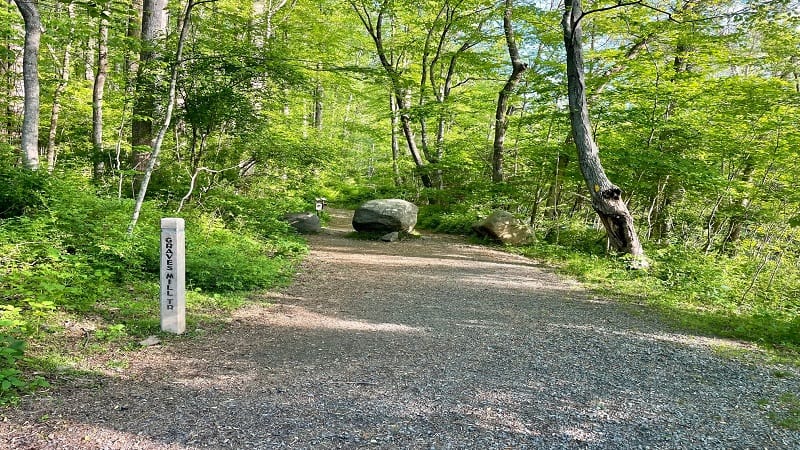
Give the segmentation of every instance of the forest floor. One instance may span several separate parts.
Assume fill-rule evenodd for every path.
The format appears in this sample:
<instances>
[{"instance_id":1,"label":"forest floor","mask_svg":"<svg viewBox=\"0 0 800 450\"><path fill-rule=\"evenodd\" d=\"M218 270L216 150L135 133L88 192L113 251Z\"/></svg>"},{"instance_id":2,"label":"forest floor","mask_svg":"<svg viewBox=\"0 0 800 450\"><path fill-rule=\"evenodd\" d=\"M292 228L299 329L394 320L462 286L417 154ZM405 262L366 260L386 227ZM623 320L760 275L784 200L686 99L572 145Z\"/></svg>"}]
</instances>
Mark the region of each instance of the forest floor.
<instances>
[{"instance_id":1,"label":"forest floor","mask_svg":"<svg viewBox=\"0 0 800 450\"><path fill-rule=\"evenodd\" d=\"M392 243L348 239L349 218L344 211L333 211L333 221L325 233L310 238L311 252L291 287L259 294L224 327L190 338L172 338L159 345L127 353L115 369L66 375L50 391L23 399L18 406L0 410L0 448L16 449L375 448L698 448L800 448L800 433L778 424L787 415L796 414L795 396L800 390L800 370L776 365L745 344L688 334L661 322L645 308L603 299L528 259L438 234Z\"/></svg>"}]
</instances>

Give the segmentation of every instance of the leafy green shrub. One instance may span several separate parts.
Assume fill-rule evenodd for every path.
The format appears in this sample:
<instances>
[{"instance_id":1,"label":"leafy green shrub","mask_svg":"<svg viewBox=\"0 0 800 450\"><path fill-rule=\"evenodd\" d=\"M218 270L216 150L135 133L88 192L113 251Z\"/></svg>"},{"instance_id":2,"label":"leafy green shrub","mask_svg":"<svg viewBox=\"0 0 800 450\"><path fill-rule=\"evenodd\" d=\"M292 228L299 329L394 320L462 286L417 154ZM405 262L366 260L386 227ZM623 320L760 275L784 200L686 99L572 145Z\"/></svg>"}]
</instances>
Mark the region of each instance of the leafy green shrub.
<instances>
[{"instance_id":1,"label":"leafy green shrub","mask_svg":"<svg viewBox=\"0 0 800 450\"><path fill-rule=\"evenodd\" d=\"M468 234L472 233L472 226L479 220L480 216L479 211L471 209L448 210L438 206L420 206L417 225L419 228L426 229L438 232L454 234Z\"/></svg>"},{"instance_id":2,"label":"leafy green shrub","mask_svg":"<svg viewBox=\"0 0 800 450\"><path fill-rule=\"evenodd\" d=\"M263 241L241 231L237 232L224 228L219 224L205 223L193 231L187 229L187 245L186 274L188 287L220 292L257 289L284 283L291 274L291 262L283 255L271 253L269 248Z\"/></svg>"},{"instance_id":3,"label":"leafy green shrub","mask_svg":"<svg viewBox=\"0 0 800 450\"><path fill-rule=\"evenodd\" d=\"M302 238L297 235L287 222L280 219L285 213L303 211L313 207L313 199L309 200L289 196L278 199L256 198L237 195L231 192L224 191L204 202L202 210L193 216L193 220L202 222L219 218L223 223L196 229L192 232L203 234L212 229L218 229L223 226L228 229L248 234L255 238L262 240L261 244L266 251L278 255L295 257L306 253L307 247Z\"/></svg>"},{"instance_id":4,"label":"leafy green shrub","mask_svg":"<svg viewBox=\"0 0 800 450\"><path fill-rule=\"evenodd\" d=\"M24 358L25 343L9 335L0 333L0 404L4 404L16 401L20 393L28 392L39 387L47 387L49 384L41 377L36 377L31 380L26 380L21 370L17 369L17 363Z\"/></svg>"},{"instance_id":5,"label":"leafy green shrub","mask_svg":"<svg viewBox=\"0 0 800 450\"><path fill-rule=\"evenodd\" d=\"M0 219L22 216L27 210L35 210L44 206L46 202L47 192L50 187L49 182L50 178L41 171L31 171L18 168L5 166L0 163L0 180L4 180L0 185Z\"/></svg>"}]
</instances>

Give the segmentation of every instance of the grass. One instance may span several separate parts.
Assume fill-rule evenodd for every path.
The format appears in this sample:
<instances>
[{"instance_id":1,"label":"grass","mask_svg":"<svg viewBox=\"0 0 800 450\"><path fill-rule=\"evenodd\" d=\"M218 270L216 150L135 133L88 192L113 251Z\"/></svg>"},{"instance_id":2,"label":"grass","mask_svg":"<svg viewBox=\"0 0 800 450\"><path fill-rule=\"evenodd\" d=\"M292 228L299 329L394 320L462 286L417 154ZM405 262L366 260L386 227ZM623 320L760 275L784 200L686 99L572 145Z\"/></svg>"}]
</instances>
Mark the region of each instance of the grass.
<instances>
[{"instance_id":1,"label":"grass","mask_svg":"<svg viewBox=\"0 0 800 450\"><path fill-rule=\"evenodd\" d=\"M758 402L760 407L767 412L768 417L775 425L791 430L800 431L800 397L795 393L785 393L775 399L762 399Z\"/></svg>"},{"instance_id":2,"label":"grass","mask_svg":"<svg viewBox=\"0 0 800 450\"><path fill-rule=\"evenodd\" d=\"M595 248L592 253L539 242L533 245L508 249L551 264L560 272L575 277L600 295L624 302L645 305L673 324L698 334L730 338L755 343L770 352L775 360L800 365L800 311L796 304L774 298L770 292L760 292L742 302L742 293L746 278L739 275L744 269L739 261L711 258L676 250L665 250L651 253L652 267L648 270L627 270L625 259L605 256Z\"/></svg>"}]
</instances>

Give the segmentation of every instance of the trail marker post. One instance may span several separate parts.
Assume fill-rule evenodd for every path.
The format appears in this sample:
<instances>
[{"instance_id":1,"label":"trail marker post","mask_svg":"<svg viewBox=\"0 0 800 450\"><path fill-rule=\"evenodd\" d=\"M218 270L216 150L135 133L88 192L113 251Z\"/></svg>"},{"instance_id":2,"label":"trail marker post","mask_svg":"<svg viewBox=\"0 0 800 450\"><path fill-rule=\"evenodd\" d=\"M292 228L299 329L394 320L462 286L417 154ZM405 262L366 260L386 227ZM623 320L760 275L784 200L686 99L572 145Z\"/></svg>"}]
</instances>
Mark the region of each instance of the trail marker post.
<instances>
[{"instance_id":1,"label":"trail marker post","mask_svg":"<svg viewBox=\"0 0 800 450\"><path fill-rule=\"evenodd\" d=\"M161 218L161 225L160 302L160 322L162 331L181 335L185 330L186 325L185 316L185 224L183 218Z\"/></svg>"},{"instance_id":2,"label":"trail marker post","mask_svg":"<svg viewBox=\"0 0 800 450\"><path fill-rule=\"evenodd\" d=\"M327 199L323 197L321 198L316 198L315 205L315 209L318 217L327 205Z\"/></svg>"}]
</instances>

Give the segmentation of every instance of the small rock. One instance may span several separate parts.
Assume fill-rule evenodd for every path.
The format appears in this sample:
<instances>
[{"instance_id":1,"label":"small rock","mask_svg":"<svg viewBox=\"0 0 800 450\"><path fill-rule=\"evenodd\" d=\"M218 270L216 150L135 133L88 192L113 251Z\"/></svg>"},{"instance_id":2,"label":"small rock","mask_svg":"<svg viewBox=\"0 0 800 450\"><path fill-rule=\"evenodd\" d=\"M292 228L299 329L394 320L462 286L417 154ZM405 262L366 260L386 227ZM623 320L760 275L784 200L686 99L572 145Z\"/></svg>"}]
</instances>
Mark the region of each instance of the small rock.
<instances>
[{"instance_id":1,"label":"small rock","mask_svg":"<svg viewBox=\"0 0 800 450\"><path fill-rule=\"evenodd\" d=\"M283 220L287 222L296 230L300 233L307 234L313 234L320 233L322 230L319 217L315 214L304 212L298 213L291 213L283 216Z\"/></svg>"},{"instance_id":2,"label":"small rock","mask_svg":"<svg viewBox=\"0 0 800 450\"><path fill-rule=\"evenodd\" d=\"M520 221L509 212L499 210L494 212L486 218L473 225L473 230L480 235L495 239L505 244L519 245L527 243L532 239L533 235L529 227Z\"/></svg>"},{"instance_id":3,"label":"small rock","mask_svg":"<svg viewBox=\"0 0 800 450\"><path fill-rule=\"evenodd\" d=\"M150 336L144 340L140 341L139 344L144 347L154 346L160 344L160 340L158 337L154 336Z\"/></svg>"},{"instance_id":4,"label":"small rock","mask_svg":"<svg viewBox=\"0 0 800 450\"><path fill-rule=\"evenodd\" d=\"M399 240L399 233L397 232L391 232L387 234L386 234L380 238L382 240L380 241L389 242L395 242Z\"/></svg>"}]
</instances>

